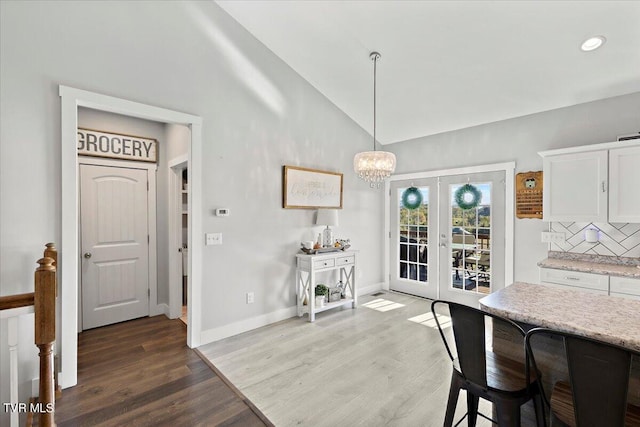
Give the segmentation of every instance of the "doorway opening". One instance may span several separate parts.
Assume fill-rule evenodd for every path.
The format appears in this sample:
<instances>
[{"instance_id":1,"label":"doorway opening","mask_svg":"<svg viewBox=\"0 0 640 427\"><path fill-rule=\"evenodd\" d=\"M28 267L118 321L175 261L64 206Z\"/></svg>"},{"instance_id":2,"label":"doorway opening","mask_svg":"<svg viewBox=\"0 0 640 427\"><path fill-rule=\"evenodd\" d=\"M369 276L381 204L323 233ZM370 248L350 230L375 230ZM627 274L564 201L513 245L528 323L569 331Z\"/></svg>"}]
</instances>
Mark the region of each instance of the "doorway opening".
<instances>
[{"instance_id":1,"label":"doorway opening","mask_svg":"<svg viewBox=\"0 0 640 427\"><path fill-rule=\"evenodd\" d=\"M201 127L203 122L200 117L60 85L59 92L61 99L61 172L62 176L61 215L60 270L61 286L59 303L60 321L60 336L56 339L60 344L59 353L61 358L60 383L63 388L77 384L77 334L80 328L77 316L79 303L79 260L78 223L79 219L78 204L78 189L79 179L77 165L77 148L78 108L83 107L170 124L186 125L191 131L186 156L189 161L189 219L188 290L191 301L201 301L201 281L202 248L192 246L193 234L201 234L202 226L202 216L199 186L202 179L201 153L202 149ZM201 305L189 304L189 322L187 326L187 344L192 348L200 345L201 325Z\"/></svg>"}]
</instances>

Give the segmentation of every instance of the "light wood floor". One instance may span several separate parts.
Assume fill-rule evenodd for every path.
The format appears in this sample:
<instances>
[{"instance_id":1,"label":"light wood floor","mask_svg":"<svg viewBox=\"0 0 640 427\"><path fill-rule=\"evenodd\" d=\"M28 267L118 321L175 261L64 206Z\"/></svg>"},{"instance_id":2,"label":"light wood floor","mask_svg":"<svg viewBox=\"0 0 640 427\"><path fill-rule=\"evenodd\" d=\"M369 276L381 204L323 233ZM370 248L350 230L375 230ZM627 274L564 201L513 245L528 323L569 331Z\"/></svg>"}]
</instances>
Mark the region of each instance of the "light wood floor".
<instances>
[{"instance_id":1,"label":"light wood floor","mask_svg":"<svg viewBox=\"0 0 640 427\"><path fill-rule=\"evenodd\" d=\"M360 297L358 309L333 310L319 314L313 324L297 317L201 347L200 351L249 399L278 427L295 426L442 426L450 382L451 366L437 329L407 319L430 312L430 301L399 294L385 293L380 296ZM466 413L466 401L463 392L458 405L456 421ZM481 400L481 412L491 415L491 405ZM477 426L491 426L490 422L479 418ZM389 301L370 304L377 299Z\"/></svg>"},{"instance_id":2,"label":"light wood floor","mask_svg":"<svg viewBox=\"0 0 640 427\"><path fill-rule=\"evenodd\" d=\"M56 401L56 421L58 426L196 426L266 426L273 425L258 411L253 411L251 403L233 388L193 351L186 346L186 325L179 320L170 320L163 316L149 317L82 332L79 336L78 357L78 386L63 390L62 397Z\"/></svg>"}]
</instances>

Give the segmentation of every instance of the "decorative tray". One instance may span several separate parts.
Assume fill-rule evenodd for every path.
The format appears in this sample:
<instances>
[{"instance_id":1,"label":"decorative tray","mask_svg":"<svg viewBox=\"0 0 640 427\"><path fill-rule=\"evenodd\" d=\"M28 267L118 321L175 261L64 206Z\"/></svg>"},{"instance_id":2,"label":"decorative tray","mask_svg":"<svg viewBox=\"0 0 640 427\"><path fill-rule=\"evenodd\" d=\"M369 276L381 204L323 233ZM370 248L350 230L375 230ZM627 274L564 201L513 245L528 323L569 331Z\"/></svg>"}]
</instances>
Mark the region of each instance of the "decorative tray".
<instances>
[{"instance_id":1,"label":"decorative tray","mask_svg":"<svg viewBox=\"0 0 640 427\"><path fill-rule=\"evenodd\" d=\"M334 252L343 251L349 248L351 246L349 245L342 245L344 246L336 247L330 247L315 249L311 249L301 248L301 251L309 255Z\"/></svg>"}]
</instances>

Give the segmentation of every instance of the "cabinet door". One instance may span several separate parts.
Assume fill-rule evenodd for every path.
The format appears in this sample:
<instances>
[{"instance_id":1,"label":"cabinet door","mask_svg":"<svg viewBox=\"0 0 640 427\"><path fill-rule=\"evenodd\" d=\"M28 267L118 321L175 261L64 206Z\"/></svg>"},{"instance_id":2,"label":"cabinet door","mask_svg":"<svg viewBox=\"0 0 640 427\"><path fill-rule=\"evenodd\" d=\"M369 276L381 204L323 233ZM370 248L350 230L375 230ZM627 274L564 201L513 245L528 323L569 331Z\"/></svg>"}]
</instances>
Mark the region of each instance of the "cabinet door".
<instances>
[{"instance_id":1,"label":"cabinet door","mask_svg":"<svg viewBox=\"0 0 640 427\"><path fill-rule=\"evenodd\" d=\"M543 162L544 177L543 206L543 220L548 221L564 221L607 222L607 150L566 154L544 157Z\"/></svg>"},{"instance_id":2,"label":"cabinet door","mask_svg":"<svg viewBox=\"0 0 640 427\"><path fill-rule=\"evenodd\" d=\"M625 277L620 277L612 276L610 279L610 295L614 296L618 296L623 298L636 299L640 299L640 279L636 279Z\"/></svg>"},{"instance_id":3,"label":"cabinet door","mask_svg":"<svg viewBox=\"0 0 640 427\"><path fill-rule=\"evenodd\" d=\"M612 149L609 152L609 222L614 223L640 223L640 145L631 147Z\"/></svg>"}]
</instances>

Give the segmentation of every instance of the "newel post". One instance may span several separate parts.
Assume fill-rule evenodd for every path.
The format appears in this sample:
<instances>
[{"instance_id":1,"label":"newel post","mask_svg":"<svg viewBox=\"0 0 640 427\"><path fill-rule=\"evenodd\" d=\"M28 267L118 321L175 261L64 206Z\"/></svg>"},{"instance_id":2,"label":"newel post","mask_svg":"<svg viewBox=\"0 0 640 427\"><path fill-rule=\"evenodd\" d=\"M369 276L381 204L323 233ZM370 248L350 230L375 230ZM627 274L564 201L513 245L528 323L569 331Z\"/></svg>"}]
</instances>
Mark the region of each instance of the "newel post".
<instances>
[{"instance_id":1,"label":"newel post","mask_svg":"<svg viewBox=\"0 0 640 427\"><path fill-rule=\"evenodd\" d=\"M39 267L35 271L35 293L34 300L35 322L35 343L39 350L40 363L39 386L39 426L55 426L54 415L54 408L55 404L54 395L53 366L53 350L55 339L55 309L56 287L56 270L53 264L55 259L47 257L38 260Z\"/></svg>"},{"instance_id":2,"label":"newel post","mask_svg":"<svg viewBox=\"0 0 640 427\"><path fill-rule=\"evenodd\" d=\"M56 269L56 297L60 294L58 276L57 278L58 264L57 266L58 254L57 249L54 243L46 243L45 248L43 256L48 257L54 259L52 264ZM57 356L54 347L54 378L55 398L57 399L61 397L62 391L58 381L59 365L59 357Z\"/></svg>"},{"instance_id":3,"label":"newel post","mask_svg":"<svg viewBox=\"0 0 640 427\"><path fill-rule=\"evenodd\" d=\"M43 257L47 257L52 259L53 261L52 265L57 271L57 266L58 254L57 249L55 245L55 243L47 243L45 246ZM56 297L58 294L58 289L56 284Z\"/></svg>"}]
</instances>

